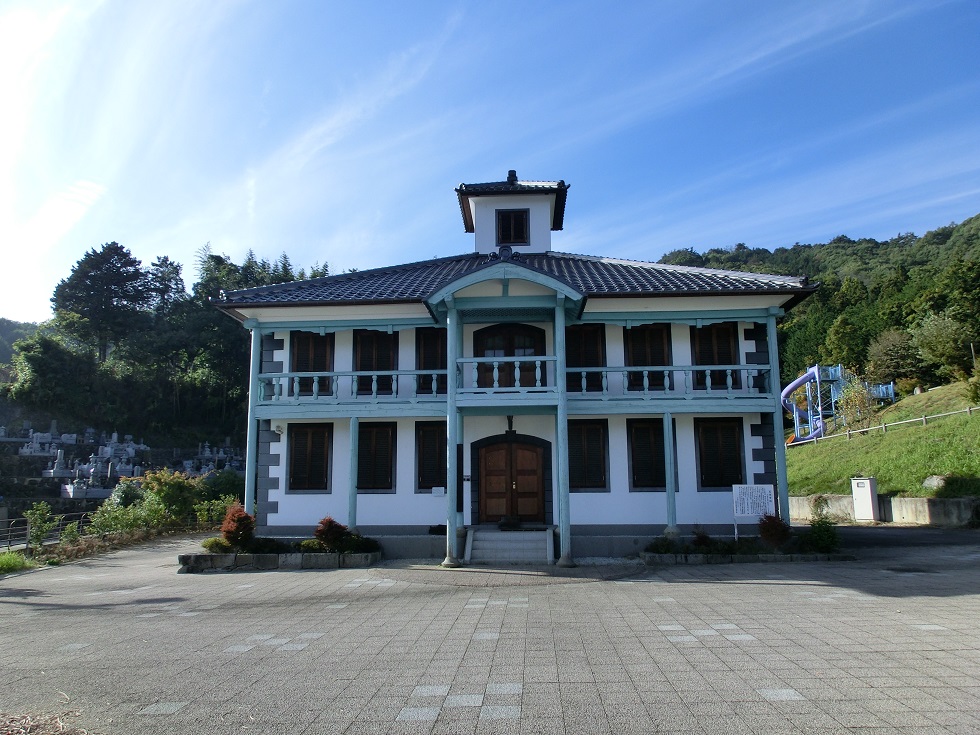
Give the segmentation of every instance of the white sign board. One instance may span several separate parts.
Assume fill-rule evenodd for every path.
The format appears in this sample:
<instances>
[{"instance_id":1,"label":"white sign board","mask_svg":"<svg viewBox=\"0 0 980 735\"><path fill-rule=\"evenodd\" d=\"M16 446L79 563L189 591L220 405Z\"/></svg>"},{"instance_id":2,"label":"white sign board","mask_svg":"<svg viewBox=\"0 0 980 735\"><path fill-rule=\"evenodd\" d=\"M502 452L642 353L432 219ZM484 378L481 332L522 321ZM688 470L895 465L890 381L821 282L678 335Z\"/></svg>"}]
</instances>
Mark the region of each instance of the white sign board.
<instances>
[{"instance_id":1,"label":"white sign board","mask_svg":"<svg viewBox=\"0 0 980 735\"><path fill-rule=\"evenodd\" d=\"M733 501L735 517L753 517L757 519L764 515L775 515L775 505L773 485L733 485Z\"/></svg>"}]
</instances>

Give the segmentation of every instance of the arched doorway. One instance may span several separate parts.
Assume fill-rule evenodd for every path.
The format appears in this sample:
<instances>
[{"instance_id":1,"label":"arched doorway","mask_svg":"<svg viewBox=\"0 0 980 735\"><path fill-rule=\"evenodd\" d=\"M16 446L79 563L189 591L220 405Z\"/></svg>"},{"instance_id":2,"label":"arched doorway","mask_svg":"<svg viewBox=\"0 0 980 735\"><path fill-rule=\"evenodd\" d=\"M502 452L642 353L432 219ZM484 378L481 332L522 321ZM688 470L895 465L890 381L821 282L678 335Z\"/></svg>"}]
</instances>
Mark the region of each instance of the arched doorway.
<instances>
[{"instance_id":1,"label":"arched doorway","mask_svg":"<svg viewBox=\"0 0 980 735\"><path fill-rule=\"evenodd\" d=\"M480 523L511 523L542 524L548 522L551 510L550 493L545 492L551 481L551 459L550 444L543 439L510 433L487 438L473 444L473 474L476 481L474 491L475 519Z\"/></svg>"}]
</instances>

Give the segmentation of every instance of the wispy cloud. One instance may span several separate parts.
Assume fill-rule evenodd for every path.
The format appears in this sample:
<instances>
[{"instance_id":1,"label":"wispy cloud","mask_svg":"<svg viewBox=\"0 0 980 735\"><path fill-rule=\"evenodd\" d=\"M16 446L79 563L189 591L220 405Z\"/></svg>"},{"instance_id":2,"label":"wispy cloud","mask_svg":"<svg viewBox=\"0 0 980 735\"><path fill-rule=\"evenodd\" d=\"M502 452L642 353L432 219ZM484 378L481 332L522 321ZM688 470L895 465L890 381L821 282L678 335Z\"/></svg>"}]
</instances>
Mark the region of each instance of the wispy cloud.
<instances>
[{"instance_id":1,"label":"wispy cloud","mask_svg":"<svg viewBox=\"0 0 980 735\"><path fill-rule=\"evenodd\" d=\"M967 216L976 212L976 182L980 180L980 151L975 151L975 129L966 126L881 149L779 178L778 187L745 170L729 171L684 192L671 192L643 200L633 199L627 205L583 223L565 243L569 250L601 241L605 254L619 254L640 259L655 259L672 249L692 246L699 250L732 245L739 239L754 247L786 246L798 241L818 242L839 235L888 237L924 221L929 228L946 223L932 219L937 204L961 203ZM750 186L734 187L734 180L752 181ZM868 231L872 225L887 230Z\"/></svg>"},{"instance_id":2,"label":"wispy cloud","mask_svg":"<svg viewBox=\"0 0 980 735\"><path fill-rule=\"evenodd\" d=\"M379 166L391 166L405 138L418 128L417 122L376 136L379 124L390 125L391 106L418 88L438 61L441 50L459 24L460 16L454 15L428 39L392 53L376 70L360 69L358 86L348 88L342 97L320 110L313 119L271 148L262 159L248 163L244 169L216 187L212 195L192 207L177 223L140 237L144 250L175 242L195 248L205 241L237 258L250 248L271 258L276 254L267 250L296 246L291 229L283 224L291 219L299 226L327 210L339 211L328 232L307 232L307 242L319 243L319 248L349 254L370 239L378 218L356 199L372 188L371 179L378 180L384 176ZM326 257L321 251L313 259L323 261Z\"/></svg>"}]
</instances>

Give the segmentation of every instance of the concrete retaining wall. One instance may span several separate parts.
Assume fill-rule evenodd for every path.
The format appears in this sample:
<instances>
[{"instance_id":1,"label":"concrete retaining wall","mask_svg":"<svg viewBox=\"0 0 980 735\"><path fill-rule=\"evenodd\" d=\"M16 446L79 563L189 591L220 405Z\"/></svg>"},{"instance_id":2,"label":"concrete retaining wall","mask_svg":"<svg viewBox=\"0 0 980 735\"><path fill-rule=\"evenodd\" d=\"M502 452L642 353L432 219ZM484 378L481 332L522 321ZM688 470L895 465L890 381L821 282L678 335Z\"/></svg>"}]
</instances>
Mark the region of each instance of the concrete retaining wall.
<instances>
[{"instance_id":1,"label":"concrete retaining wall","mask_svg":"<svg viewBox=\"0 0 980 735\"><path fill-rule=\"evenodd\" d=\"M980 521L980 498L910 498L890 497L878 495L879 520L886 522L921 525L950 526L961 526ZM826 495L829 514L854 519L854 514L852 495ZM812 496L790 498L790 513L793 520L808 521L812 518Z\"/></svg>"}]
</instances>

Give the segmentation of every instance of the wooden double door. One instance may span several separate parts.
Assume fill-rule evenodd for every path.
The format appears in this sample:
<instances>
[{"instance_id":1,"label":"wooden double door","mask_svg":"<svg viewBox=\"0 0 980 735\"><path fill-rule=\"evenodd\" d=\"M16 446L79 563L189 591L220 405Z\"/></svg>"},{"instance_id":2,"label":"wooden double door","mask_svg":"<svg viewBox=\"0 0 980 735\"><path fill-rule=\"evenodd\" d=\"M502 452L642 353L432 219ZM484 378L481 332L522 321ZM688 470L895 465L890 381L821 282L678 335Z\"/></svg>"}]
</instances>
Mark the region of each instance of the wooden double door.
<instances>
[{"instance_id":1,"label":"wooden double door","mask_svg":"<svg viewBox=\"0 0 980 735\"><path fill-rule=\"evenodd\" d=\"M545 519L544 472L544 447L510 440L481 447L478 454L480 485L479 521L488 523L502 521L533 523L543 523Z\"/></svg>"}]
</instances>

